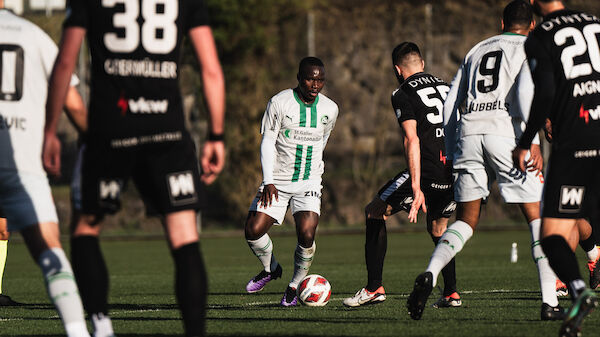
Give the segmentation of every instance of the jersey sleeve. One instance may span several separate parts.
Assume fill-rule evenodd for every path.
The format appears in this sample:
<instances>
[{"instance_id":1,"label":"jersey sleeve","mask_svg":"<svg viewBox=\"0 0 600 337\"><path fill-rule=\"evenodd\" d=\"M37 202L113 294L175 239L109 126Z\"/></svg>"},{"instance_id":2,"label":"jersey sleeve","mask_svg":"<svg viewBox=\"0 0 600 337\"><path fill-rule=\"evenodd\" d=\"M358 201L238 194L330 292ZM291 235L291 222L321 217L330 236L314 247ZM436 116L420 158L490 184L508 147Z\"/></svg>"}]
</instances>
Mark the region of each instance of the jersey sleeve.
<instances>
[{"instance_id":1,"label":"jersey sleeve","mask_svg":"<svg viewBox=\"0 0 600 337\"><path fill-rule=\"evenodd\" d=\"M277 104L272 100L270 100L267 105L262 121L261 126L261 131L260 131L263 136L269 136L276 139L278 133L281 126L280 114L278 110Z\"/></svg>"},{"instance_id":2,"label":"jersey sleeve","mask_svg":"<svg viewBox=\"0 0 600 337\"><path fill-rule=\"evenodd\" d=\"M90 0L69 0L68 2L65 20L64 19L63 26L64 28L73 27L80 27L87 28L89 23L89 12L90 14L89 6Z\"/></svg>"},{"instance_id":3,"label":"jersey sleeve","mask_svg":"<svg viewBox=\"0 0 600 337\"><path fill-rule=\"evenodd\" d=\"M326 146L329 138L332 131L335 126L339 112L339 108L336 104L335 109L335 111L334 115L328 122L324 129L323 142L323 148L324 150Z\"/></svg>"},{"instance_id":4,"label":"jersey sleeve","mask_svg":"<svg viewBox=\"0 0 600 337\"><path fill-rule=\"evenodd\" d=\"M461 65L451 84L450 89L444 103L443 111L444 137L446 149L446 156L448 160L453 160L453 155L456 148L457 134L457 122L460 115L459 113L459 109L466 97L469 83L466 71L465 61Z\"/></svg>"},{"instance_id":5,"label":"jersey sleeve","mask_svg":"<svg viewBox=\"0 0 600 337\"><path fill-rule=\"evenodd\" d=\"M556 87L552 62L550 55L540 41L534 34L530 34L525 44L525 49L535 89L526 128L519 142L519 147L525 149L529 148L535 136L544 123L548 111L550 111L554 96L556 91Z\"/></svg>"},{"instance_id":6,"label":"jersey sleeve","mask_svg":"<svg viewBox=\"0 0 600 337\"><path fill-rule=\"evenodd\" d=\"M416 115L414 107L406 93L400 89L396 90L391 98L391 102L399 124L407 120L416 120Z\"/></svg>"},{"instance_id":7,"label":"jersey sleeve","mask_svg":"<svg viewBox=\"0 0 600 337\"><path fill-rule=\"evenodd\" d=\"M261 133L263 136L261 144L261 154L260 154L264 185L271 184L273 181L273 176L276 154L276 147L275 145L278 133L281 126L281 122L279 119L280 114L278 112L277 104L271 99L268 103L262 120L261 129Z\"/></svg>"},{"instance_id":8,"label":"jersey sleeve","mask_svg":"<svg viewBox=\"0 0 600 337\"><path fill-rule=\"evenodd\" d=\"M186 31L199 26L204 26L209 25L209 21L208 10L206 4L204 0L188 0L189 8L186 19L185 27Z\"/></svg>"}]
</instances>

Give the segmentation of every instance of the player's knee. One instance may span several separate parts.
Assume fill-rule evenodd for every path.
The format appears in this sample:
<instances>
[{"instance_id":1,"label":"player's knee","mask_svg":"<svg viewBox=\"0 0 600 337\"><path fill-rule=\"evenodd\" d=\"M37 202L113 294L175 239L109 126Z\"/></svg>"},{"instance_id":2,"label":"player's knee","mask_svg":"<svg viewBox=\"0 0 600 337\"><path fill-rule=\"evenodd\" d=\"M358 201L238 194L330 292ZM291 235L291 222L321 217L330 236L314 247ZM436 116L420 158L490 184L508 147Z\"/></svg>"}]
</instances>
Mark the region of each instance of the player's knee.
<instances>
[{"instance_id":1,"label":"player's knee","mask_svg":"<svg viewBox=\"0 0 600 337\"><path fill-rule=\"evenodd\" d=\"M314 241L315 233L315 231L308 228L306 228L298 232L298 243L302 246L306 248L308 248L312 246Z\"/></svg>"},{"instance_id":2,"label":"player's knee","mask_svg":"<svg viewBox=\"0 0 600 337\"><path fill-rule=\"evenodd\" d=\"M381 211L383 210L378 209L371 203L366 206L364 210L366 219L382 219L383 221L385 214L386 213Z\"/></svg>"},{"instance_id":3,"label":"player's knee","mask_svg":"<svg viewBox=\"0 0 600 337\"><path fill-rule=\"evenodd\" d=\"M260 238L264 233L262 233L262 232L254 221L251 221L250 219L246 222L245 227L245 238L248 240L256 240Z\"/></svg>"},{"instance_id":4,"label":"player's knee","mask_svg":"<svg viewBox=\"0 0 600 337\"><path fill-rule=\"evenodd\" d=\"M69 262L64 252L61 248L51 248L53 249L48 249L42 252L39 257L38 262L43 274L47 277L53 276L65 272L71 272L71 267Z\"/></svg>"}]
</instances>

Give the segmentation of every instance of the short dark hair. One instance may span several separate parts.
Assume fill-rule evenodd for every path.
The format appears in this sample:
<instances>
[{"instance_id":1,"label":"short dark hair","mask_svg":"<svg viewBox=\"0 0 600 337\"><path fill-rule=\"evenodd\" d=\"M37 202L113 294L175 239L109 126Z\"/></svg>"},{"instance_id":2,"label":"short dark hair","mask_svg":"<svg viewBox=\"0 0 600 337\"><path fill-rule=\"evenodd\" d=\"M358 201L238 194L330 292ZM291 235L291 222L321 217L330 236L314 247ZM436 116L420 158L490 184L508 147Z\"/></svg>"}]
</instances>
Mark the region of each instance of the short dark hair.
<instances>
[{"instance_id":1,"label":"short dark hair","mask_svg":"<svg viewBox=\"0 0 600 337\"><path fill-rule=\"evenodd\" d=\"M530 25L533 20L533 9L530 3L523 0L513 0L504 8L503 15L503 19L505 30L515 27L526 27Z\"/></svg>"},{"instance_id":2,"label":"short dark hair","mask_svg":"<svg viewBox=\"0 0 600 337\"><path fill-rule=\"evenodd\" d=\"M310 56L302 59L299 64L298 73L299 76L302 75L304 70L311 66L323 67L324 69L324 64L319 58Z\"/></svg>"},{"instance_id":3,"label":"short dark hair","mask_svg":"<svg viewBox=\"0 0 600 337\"><path fill-rule=\"evenodd\" d=\"M400 65L404 61L406 57L410 55L415 54L421 57L421 53L416 43L406 41L401 43L395 47L392 53L392 61L394 65Z\"/></svg>"}]
</instances>

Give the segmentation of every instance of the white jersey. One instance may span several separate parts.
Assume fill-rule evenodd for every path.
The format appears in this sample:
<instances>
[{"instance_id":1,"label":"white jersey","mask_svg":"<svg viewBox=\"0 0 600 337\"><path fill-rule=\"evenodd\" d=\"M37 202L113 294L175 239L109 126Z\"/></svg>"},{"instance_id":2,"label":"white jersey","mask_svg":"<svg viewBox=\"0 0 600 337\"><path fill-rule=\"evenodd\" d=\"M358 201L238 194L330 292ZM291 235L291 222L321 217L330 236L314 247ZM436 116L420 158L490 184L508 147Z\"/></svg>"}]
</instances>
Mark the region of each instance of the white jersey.
<instances>
[{"instance_id":1,"label":"white jersey","mask_svg":"<svg viewBox=\"0 0 600 337\"><path fill-rule=\"evenodd\" d=\"M531 103L533 95L533 83L530 76L519 76L521 69L527 67L526 57L524 47L526 36L512 33L506 33L486 39L474 46L466 56L451 84L451 89L445 102L443 111L445 136L448 159L453 159L457 139L470 135L488 134L509 137L518 139L523 132L529 109L527 102ZM521 88L517 94L515 83L518 76ZM459 115L459 110L464 101L466 109ZM528 85L531 90L524 90Z\"/></svg>"},{"instance_id":2,"label":"white jersey","mask_svg":"<svg viewBox=\"0 0 600 337\"><path fill-rule=\"evenodd\" d=\"M270 158L263 153L265 149L261 145L261 160L263 167L264 183L281 182L293 182L320 178L324 170L323 152L330 134L335 124L339 112L337 104L323 94L319 94L312 104L304 104L293 89L286 89L271 98L267 106L262 122L261 132L264 138L270 138L275 139L275 153L274 158ZM265 162L273 160L273 163Z\"/></svg>"},{"instance_id":3,"label":"white jersey","mask_svg":"<svg viewBox=\"0 0 600 337\"><path fill-rule=\"evenodd\" d=\"M41 162L41 156L48 82L58 50L51 38L37 26L5 9L0 9L0 169L25 171L38 174L45 174ZM77 84L75 76L71 82L72 86Z\"/></svg>"}]
</instances>

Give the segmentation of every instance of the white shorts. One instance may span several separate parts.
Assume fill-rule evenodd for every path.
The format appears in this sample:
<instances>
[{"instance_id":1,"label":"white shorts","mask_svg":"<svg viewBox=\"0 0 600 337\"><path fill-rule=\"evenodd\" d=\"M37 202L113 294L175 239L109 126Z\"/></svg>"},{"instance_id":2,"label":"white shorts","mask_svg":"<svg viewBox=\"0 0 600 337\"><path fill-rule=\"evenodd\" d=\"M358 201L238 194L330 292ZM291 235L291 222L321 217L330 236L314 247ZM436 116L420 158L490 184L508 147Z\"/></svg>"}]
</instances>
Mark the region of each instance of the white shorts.
<instances>
[{"instance_id":1,"label":"white shorts","mask_svg":"<svg viewBox=\"0 0 600 337\"><path fill-rule=\"evenodd\" d=\"M50 188L47 177L45 175L14 171L15 170L0 170L0 205L6 217L9 231L19 231L31 225L49 222L58 223L57 215Z\"/></svg>"},{"instance_id":2,"label":"white shorts","mask_svg":"<svg viewBox=\"0 0 600 337\"><path fill-rule=\"evenodd\" d=\"M288 206L290 206L292 214L302 211L310 211L320 215L321 197L321 189L322 191L321 179L317 180L310 180L295 182L291 182L282 184L278 183L274 184L278 191L278 202L273 198L271 206L264 208L258 205L258 202L264 187L262 184L259 188L256 196L252 202L249 211L255 211L264 213L276 220L275 224L279 225L283 223Z\"/></svg>"},{"instance_id":3,"label":"white shorts","mask_svg":"<svg viewBox=\"0 0 600 337\"><path fill-rule=\"evenodd\" d=\"M455 202L465 202L487 198L489 194L489 188L495 179L497 180L500 193L506 203L520 203L537 202L541 200L544 179L541 173L537 175L533 172L522 172L513 166L512 159L512 152L516 145L516 140L513 138L494 135L469 135L461 138L458 142L453 164L455 181L454 188Z\"/></svg>"}]
</instances>

